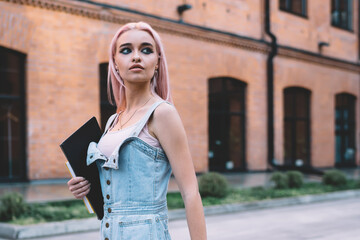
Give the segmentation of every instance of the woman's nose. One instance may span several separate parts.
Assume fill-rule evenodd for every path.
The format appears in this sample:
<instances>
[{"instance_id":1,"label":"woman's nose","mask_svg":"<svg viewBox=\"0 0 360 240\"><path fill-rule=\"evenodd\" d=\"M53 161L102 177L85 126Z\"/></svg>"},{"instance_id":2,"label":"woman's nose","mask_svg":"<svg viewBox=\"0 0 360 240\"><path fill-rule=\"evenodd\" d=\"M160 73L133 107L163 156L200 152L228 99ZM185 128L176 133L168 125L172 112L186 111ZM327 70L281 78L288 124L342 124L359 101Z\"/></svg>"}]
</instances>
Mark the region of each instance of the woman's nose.
<instances>
[{"instance_id":1,"label":"woman's nose","mask_svg":"<svg viewBox=\"0 0 360 240\"><path fill-rule=\"evenodd\" d=\"M134 51L134 52L132 60L134 62L140 62L141 60L140 56L138 52L139 51Z\"/></svg>"}]
</instances>

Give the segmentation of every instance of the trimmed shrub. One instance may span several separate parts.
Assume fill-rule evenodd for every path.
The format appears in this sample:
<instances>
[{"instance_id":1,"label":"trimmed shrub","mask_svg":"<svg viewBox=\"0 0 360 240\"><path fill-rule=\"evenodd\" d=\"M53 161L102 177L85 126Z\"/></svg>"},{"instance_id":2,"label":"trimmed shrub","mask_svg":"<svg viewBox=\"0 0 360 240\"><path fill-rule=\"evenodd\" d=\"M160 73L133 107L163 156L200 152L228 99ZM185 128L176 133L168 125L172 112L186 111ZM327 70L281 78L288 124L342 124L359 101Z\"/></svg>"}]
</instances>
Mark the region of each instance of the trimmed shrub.
<instances>
[{"instance_id":1,"label":"trimmed shrub","mask_svg":"<svg viewBox=\"0 0 360 240\"><path fill-rule=\"evenodd\" d=\"M283 189L288 187L288 182L287 175L281 172L276 172L272 174L270 179L273 183L274 182L276 190L277 189Z\"/></svg>"},{"instance_id":2,"label":"trimmed shrub","mask_svg":"<svg viewBox=\"0 0 360 240\"><path fill-rule=\"evenodd\" d=\"M334 187L346 185L347 181L345 174L342 171L334 169L335 170L329 170L325 172L322 178L322 180L323 184L327 185L336 186Z\"/></svg>"},{"instance_id":3,"label":"trimmed shrub","mask_svg":"<svg viewBox=\"0 0 360 240\"><path fill-rule=\"evenodd\" d=\"M214 172L209 172L200 176L198 181L199 187L199 191L202 197L211 197L222 198L226 196L228 192L229 186L229 184L225 177L218 173Z\"/></svg>"},{"instance_id":4,"label":"trimmed shrub","mask_svg":"<svg viewBox=\"0 0 360 240\"><path fill-rule=\"evenodd\" d=\"M355 184L356 188L360 188L360 179L357 179Z\"/></svg>"},{"instance_id":5,"label":"trimmed shrub","mask_svg":"<svg viewBox=\"0 0 360 240\"><path fill-rule=\"evenodd\" d=\"M7 193L3 195L0 199L0 221L7 221L18 218L23 214L27 212L29 207L28 206L28 205L23 199L22 195L18 193L13 192L11 193Z\"/></svg>"},{"instance_id":6,"label":"trimmed shrub","mask_svg":"<svg viewBox=\"0 0 360 240\"><path fill-rule=\"evenodd\" d=\"M301 187L303 184L303 174L301 172L297 171L288 171L286 174L288 183L288 187L291 188L301 188Z\"/></svg>"}]
</instances>

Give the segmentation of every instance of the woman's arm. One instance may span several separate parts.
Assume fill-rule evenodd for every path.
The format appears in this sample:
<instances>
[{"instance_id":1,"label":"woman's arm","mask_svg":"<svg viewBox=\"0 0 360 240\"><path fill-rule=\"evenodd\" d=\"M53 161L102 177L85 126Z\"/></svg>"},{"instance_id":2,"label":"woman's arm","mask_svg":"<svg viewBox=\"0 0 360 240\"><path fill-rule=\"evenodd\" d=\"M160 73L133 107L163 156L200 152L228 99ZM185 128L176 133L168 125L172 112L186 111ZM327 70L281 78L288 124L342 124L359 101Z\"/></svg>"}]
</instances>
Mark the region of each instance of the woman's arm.
<instances>
[{"instance_id":1,"label":"woman's arm","mask_svg":"<svg viewBox=\"0 0 360 240\"><path fill-rule=\"evenodd\" d=\"M178 185L185 205L186 211L187 221L189 228L191 239L202 240L207 239L205 219L201 199L198 188L198 184L187 140L186 133L179 115L173 106L166 104L161 104L154 112L150 130L157 137L169 160L176 180Z\"/></svg>"}]
</instances>

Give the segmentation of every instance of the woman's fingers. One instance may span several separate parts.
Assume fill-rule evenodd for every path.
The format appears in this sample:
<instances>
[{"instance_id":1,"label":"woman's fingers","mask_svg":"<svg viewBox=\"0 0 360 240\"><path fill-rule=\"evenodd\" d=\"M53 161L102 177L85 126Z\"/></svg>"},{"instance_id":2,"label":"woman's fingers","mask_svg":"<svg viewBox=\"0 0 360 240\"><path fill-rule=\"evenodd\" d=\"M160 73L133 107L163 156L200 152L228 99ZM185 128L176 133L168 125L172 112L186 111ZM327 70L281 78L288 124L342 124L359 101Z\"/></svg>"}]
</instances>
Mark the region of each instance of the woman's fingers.
<instances>
[{"instance_id":1,"label":"woman's fingers","mask_svg":"<svg viewBox=\"0 0 360 240\"><path fill-rule=\"evenodd\" d=\"M68 182L69 183L67 183L69 187L83 181L85 181L85 178L81 177L73 177L75 178L71 178Z\"/></svg>"},{"instance_id":2,"label":"woman's fingers","mask_svg":"<svg viewBox=\"0 0 360 240\"><path fill-rule=\"evenodd\" d=\"M69 188L69 190L73 193L78 190L82 188L89 183L86 179L85 181L80 182L74 185L71 185Z\"/></svg>"},{"instance_id":3,"label":"woman's fingers","mask_svg":"<svg viewBox=\"0 0 360 240\"><path fill-rule=\"evenodd\" d=\"M84 179L82 181L78 180L73 180L75 181L71 182L70 183L71 179L68 184L70 192L71 191L73 191L78 189L86 185L87 183L88 185L88 181Z\"/></svg>"},{"instance_id":4,"label":"woman's fingers","mask_svg":"<svg viewBox=\"0 0 360 240\"><path fill-rule=\"evenodd\" d=\"M87 184L71 192L75 195L81 195L86 192L86 191L90 189L90 183Z\"/></svg>"},{"instance_id":5,"label":"woman's fingers","mask_svg":"<svg viewBox=\"0 0 360 240\"><path fill-rule=\"evenodd\" d=\"M91 188L89 187L86 191L77 195L74 195L77 199L81 199L87 195L90 191Z\"/></svg>"},{"instance_id":6,"label":"woman's fingers","mask_svg":"<svg viewBox=\"0 0 360 240\"><path fill-rule=\"evenodd\" d=\"M90 191L90 183L82 177L77 177L70 179L67 184L69 189L76 198L81 198L87 195Z\"/></svg>"}]
</instances>

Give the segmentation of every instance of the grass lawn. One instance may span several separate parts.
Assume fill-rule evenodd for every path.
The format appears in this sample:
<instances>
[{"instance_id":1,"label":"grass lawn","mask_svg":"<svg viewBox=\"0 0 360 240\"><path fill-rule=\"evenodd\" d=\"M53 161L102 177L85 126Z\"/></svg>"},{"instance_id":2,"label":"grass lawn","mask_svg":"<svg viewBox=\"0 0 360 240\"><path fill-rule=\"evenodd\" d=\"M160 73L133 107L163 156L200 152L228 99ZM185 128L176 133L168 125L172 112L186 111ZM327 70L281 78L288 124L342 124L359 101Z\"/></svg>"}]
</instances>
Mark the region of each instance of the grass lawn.
<instances>
[{"instance_id":1,"label":"grass lawn","mask_svg":"<svg viewBox=\"0 0 360 240\"><path fill-rule=\"evenodd\" d=\"M313 194L317 194L352 189L360 189L360 181L349 180L345 186L339 187L326 186L320 183L305 183L300 189L279 189L258 187L246 189L231 189L226 197L221 199L212 197L202 198L204 206L223 204L241 203L267 199L290 197ZM94 217L94 215L88 213L82 201L80 200L70 200L68 201L54 202L46 203L26 204L26 210L20 217L12 219L6 222L8 223L24 225L46 222ZM180 193L167 193L168 209L173 209L184 208L184 204L181 197Z\"/></svg>"},{"instance_id":2,"label":"grass lawn","mask_svg":"<svg viewBox=\"0 0 360 240\"><path fill-rule=\"evenodd\" d=\"M245 189L231 189L226 197L221 199L212 197L207 197L202 199L203 205L206 206L224 204L242 203L268 199L272 199L279 198L301 196L301 195L318 194L337 191L355 189L360 189L359 181L349 180L345 186L339 187L326 186L320 183L305 183L301 188L297 189L280 189L257 187ZM169 209L183 208L184 206L181 199L180 193L168 193L168 205Z\"/></svg>"}]
</instances>

